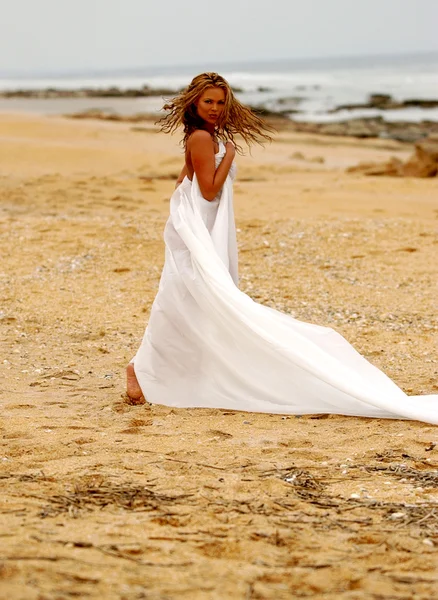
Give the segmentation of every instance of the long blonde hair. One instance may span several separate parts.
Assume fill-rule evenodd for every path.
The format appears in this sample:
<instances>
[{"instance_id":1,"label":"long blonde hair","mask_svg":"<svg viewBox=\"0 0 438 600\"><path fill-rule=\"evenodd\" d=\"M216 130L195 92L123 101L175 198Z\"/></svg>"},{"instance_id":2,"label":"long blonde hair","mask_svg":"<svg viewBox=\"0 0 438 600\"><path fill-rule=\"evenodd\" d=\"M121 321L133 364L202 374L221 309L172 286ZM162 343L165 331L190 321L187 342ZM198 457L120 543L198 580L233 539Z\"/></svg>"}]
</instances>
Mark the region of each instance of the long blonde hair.
<instances>
[{"instance_id":1,"label":"long blonde hair","mask_svg":"<svg viewBox=\"0 0 438 600\"><path fill-rule=\"evenodd\" d=\"M183 126L184 136L182 141L184 148L190 135L196 130L205 128L203 120L198 116L195 103L208 88L219 88L224 90L225 96L224 108L216 126L215 135L223 141L231 141L235 146L237 151L241 153L242 149L235 141L235 136L240 135L249 147L255 143L262 144L273 139L271 135L275 130L266 123L249 108L238 101L234 95L230 85L222 76L212 72L207 72L196 76L186 88L162 107L168 113L158 121L161 131L172 134L179 126Z\"/></svg>"}]
</instances>

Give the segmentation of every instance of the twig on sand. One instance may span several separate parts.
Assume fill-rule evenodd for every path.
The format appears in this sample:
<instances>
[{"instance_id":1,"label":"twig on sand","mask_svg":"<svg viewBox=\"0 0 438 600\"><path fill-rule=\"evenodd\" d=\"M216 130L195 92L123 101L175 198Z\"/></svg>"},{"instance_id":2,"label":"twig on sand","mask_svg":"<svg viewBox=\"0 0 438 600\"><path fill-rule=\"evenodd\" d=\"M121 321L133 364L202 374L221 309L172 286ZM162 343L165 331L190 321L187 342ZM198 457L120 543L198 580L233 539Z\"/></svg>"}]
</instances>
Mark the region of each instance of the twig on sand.
<instances>
[{"instance_id":1,"label":"twig on sand","mask_svg":"<svg viewBox=\"0 0 438 600\"><path fill-rule=\"evenodd\" d=\"M226 470L226 468L208 464L181 460L182 459L177 459L166 457L165 456L165 460L175 462L184 463L186 464L199 466L213 469L222 471Z\"/></svg>"}]
</instances>

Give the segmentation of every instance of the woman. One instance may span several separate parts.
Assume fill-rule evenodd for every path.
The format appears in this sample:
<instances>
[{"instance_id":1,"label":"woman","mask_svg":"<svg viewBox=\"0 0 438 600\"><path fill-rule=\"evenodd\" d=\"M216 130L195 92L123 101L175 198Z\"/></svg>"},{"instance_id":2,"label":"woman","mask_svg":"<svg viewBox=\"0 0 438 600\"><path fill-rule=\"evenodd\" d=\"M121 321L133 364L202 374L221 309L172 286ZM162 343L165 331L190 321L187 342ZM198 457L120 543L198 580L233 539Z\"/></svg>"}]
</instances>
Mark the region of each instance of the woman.
<instances>
[{"instance_id":1,"label":"woman","mask_svg":"<svg viewBox=\"0 0 438 600\"><path fill-rule=\"evenodd\" d=\"M269 140L270 131L258 117L236 100L228 83L216 73L204 73L194 78L188 88L164 107L169 113L162 119L162 131L173 132L179 125L184 127L185 164L170 202L170 216L165 228L165 263L158 291L142 343L127 371L127 393L133 402L144 403L144 396L152 403L181 407L210 407L285 414L331 413L371 417L415 419L438 424L437 396L408 396L385 375L359 355L349 343L332 329L305 323L255 302L238 289L236 240L232 199L232 182L234 175L235 135L239 134L248 145Z\"/></svg>"}]
</instances>

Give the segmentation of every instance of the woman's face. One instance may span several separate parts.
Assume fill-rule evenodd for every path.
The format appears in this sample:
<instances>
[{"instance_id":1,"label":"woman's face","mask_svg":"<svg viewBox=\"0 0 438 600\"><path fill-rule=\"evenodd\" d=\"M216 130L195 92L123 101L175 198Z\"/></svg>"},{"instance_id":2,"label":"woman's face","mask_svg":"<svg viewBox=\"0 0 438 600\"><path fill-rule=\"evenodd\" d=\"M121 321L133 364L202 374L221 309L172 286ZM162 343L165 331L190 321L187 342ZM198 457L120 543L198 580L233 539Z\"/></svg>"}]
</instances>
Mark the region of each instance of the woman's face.
<instances>
[{"instance_id":1,"label":"woman's face","mask_svg":"<svg viewBox=\"0 0 438 600\"><path fill-rule=\"evenodd\" d=\"M216 87L211 87L206 89L195 103L197 110L198 116L208 124L215 125L223 110L225 105L225 92L222 88Z\"/></svg>"}]
</instances>

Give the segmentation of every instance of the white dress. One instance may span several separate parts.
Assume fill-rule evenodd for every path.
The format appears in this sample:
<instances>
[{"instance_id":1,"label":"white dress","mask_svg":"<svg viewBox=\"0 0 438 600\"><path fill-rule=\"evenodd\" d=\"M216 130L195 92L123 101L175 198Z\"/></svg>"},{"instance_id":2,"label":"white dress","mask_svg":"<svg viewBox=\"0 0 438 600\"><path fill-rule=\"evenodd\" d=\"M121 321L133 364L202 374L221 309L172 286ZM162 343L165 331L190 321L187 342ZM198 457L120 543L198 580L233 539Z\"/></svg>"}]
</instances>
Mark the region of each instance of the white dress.
<instances>
[{"instance_id":1,"label":"white dress","mask_svg":"<svg viewBox=\"0 0 438 600\"><path fill-rule=\"evenodd\" d=\"M408 396L388 377L359 354L343 337L332 329L303 322L258 303L238 289L236 232L234 221L232 183L234 172L234 164L218 197L210 202L203 198L195 175L192 182L186 177L173 193L170 204L170 216L165 227L165 262L159 286L142 343L133 361L136 377L148 402L176 407L203 407L283 414L328 413L371 417L412 419L438 424L438 395ZM216 159L216 167L224 156L225 148L221 142Z\"/></svg>"}]
</instances>

